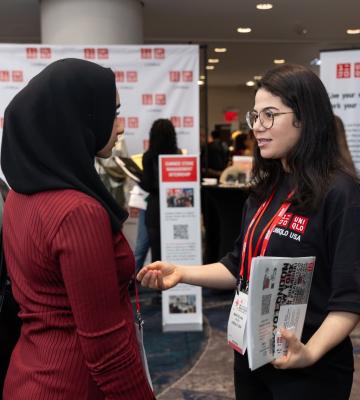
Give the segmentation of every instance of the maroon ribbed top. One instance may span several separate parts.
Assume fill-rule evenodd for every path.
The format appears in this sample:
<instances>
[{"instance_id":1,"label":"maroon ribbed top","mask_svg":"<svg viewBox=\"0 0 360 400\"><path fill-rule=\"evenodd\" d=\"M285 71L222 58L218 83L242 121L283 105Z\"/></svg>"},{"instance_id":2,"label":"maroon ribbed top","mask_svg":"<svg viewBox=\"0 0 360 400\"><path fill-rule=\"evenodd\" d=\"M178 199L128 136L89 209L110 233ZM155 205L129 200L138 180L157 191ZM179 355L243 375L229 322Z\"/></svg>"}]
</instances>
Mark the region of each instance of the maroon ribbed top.
<instances>
[{"instance_id":1,"label":"maroon ribbed top","mask_svg":"<svg viewBox=\"0 0 360 400\"><path fill-rule=\"evenodd\" d=\"M20 306L23 325L20 339L14 350L5 383L4 400L98 400L102 399L145 400L154 398L143 371L135 335L133 313L127 288L129 280L134 272L134 258L126 240L121 232L113 237L107 211L94 199L76 190L57 190L28 195L23 195L10 191L5 205L3 225L5 257L12 282L14 295Z\"/></svg>"}]
</instances>

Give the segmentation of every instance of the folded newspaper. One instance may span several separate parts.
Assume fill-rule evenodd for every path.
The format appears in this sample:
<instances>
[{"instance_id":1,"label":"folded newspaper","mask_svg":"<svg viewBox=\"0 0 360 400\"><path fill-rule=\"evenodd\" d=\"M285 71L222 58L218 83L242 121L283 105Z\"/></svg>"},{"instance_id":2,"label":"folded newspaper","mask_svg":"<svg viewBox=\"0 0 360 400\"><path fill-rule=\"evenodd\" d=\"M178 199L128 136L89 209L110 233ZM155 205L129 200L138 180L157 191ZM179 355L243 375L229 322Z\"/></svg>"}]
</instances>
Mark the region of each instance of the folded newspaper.
<instances>
[{"instance_id":1,"label":"folded newspaper","mask_svg":"<svg viewBox=\"0 0 360 400\"><path fill-rule=\"evenodd\" d=\"M300 339L302 333L311 285L313 271L315 263L315 257L288 258L272 257L255 257L252 261L248 297L248 313L246 331L248 359L250 369L254 370L286 354L287 349L286 342L279 334L278 329L285 328L294 331L296 337Z\"/></svg>"}]
</instances>

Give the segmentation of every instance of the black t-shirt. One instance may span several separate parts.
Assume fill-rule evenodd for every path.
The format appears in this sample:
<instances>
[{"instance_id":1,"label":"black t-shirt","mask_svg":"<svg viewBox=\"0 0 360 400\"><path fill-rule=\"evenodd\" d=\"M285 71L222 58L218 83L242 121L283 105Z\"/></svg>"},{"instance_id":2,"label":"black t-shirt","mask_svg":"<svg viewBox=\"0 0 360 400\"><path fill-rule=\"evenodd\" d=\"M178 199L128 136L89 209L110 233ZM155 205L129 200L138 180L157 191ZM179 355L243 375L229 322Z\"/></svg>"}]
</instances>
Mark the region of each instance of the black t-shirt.
<instances>
[{"instance_id":1,"label":"black t-shirt","mask_svg":"<svg viewBox=\"0 0 360 400\"><path fill-rule=\"evenodd\" d=\"M328 191L318 211L314 213L308 213L293 211L291 205L284 217L272 233L265 256L295 257L316 256L316 261L302 339L305 343L323 321L329 311L343 311L360 314L360 186L349 176L339 172L335 178ZM240 235L236 241L233 251L220 260L230 271L238 279L243 238L250 223L260 204L253 197L249 197L243 211L243 217ZM277 211L292 189L291 176L287 175L278 189L272 201L255 230L253 241L254 248L259 236L270 219Z\"/></svg>"}]
</instances>

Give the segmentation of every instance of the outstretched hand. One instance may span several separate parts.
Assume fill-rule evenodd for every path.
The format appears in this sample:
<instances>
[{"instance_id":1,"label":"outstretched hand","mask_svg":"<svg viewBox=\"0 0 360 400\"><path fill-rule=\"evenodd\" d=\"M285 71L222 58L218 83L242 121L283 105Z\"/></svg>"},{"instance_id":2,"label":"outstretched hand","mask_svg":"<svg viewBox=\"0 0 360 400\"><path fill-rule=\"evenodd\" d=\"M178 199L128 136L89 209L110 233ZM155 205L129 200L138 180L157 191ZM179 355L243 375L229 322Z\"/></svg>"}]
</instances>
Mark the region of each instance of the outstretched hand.
<instances>
[{"instance_id":1,"label":"outstretched hand","mask_svg":"<svg viewBox=\"0 0 360 400\"><path fill-rule=\"evenodd\" d=\"M288 342L288 347L287 354L273 361L272 364L275 368L279 369L302 368L312 365L314 361L310 351L296 336L294 332L284 329L280 329L281 336Z\"/></svg>"},{"instance_id":2,"label":"outstretched hand","mask_svg":"<svg viewBox=\"0 0 360 400\"><path fill-rule=\"evenodd\" d=\"M165 290L170 288L174 286L181 281L182 275L178 267L172 264L165 262L157 261L142 268L137 275L136 279L140 282L142 286L151 288L156 289Z\"/></svg>"}]
</instances>

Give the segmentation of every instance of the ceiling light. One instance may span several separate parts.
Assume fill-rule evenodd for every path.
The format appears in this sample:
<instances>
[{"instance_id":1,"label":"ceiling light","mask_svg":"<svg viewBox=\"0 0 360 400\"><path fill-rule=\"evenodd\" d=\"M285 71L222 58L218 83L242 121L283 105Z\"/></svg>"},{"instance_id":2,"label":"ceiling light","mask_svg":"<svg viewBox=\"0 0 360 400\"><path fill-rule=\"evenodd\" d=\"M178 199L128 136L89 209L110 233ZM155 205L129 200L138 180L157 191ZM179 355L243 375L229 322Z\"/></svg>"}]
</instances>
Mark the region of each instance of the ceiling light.
<instances>
[{"instance_id":1,"label":"ceiling light","mask_svg":"<svg viewBox=\"0 0 360 400\"><path fill-rule=\"evenodd\" d=\"M285 63L285 59L275 59L273 60L274 64L284 64Z\"/></svg>"},{"instance_id":2,"label":"ceiling light","mask_svg":"<svg viewBox=\"0 0 360 400\"><path fill-rule=\"evenodd\" d=\"M246 82L246 86L247 86L251 87L255 85L255 82L250 80L251 81Z\"/></svg>"},{"instance_id":3,"label":"ceiling light","mask_svg":"<svg viewBox=\"0 0 360 400\"><path fill-rule=\"evenodd\" d=\"M206 68L208 70L214 70L215 68L215 66L211 65L207 65Z\"/></svg>"},{"instance_id":4,"label":"ceiling light","mask_svg":"<svg viewBox=\"0 0 360 400\"><path fill-rule=\"evenodd\" d=\"M237 32L242 33L249 33L251 32L251 28L247 27L239 27L238 29L237 27Z\"/></svg>"},{"instance_id":5,"label":"ceiling light","mask_svg":"<svg viewBox=\"0 0 360 400\"><path fill-rule=\"evenodd\" d=\"M360 29L347 29L346 33L350 35L353 35L360 34Z\"/></svg>"},{"instance_id":6,"label":"ceiling light","mask_svg":"<svg viewBox=\"0 0 360 400\"><path fill-rule=\"evenodd\" d=\"M258 81L262 79L262 76L260 75L256 75L255 77L254 75L254 80Z\"/></svg>"},{"instance_id":7,"label":"ceiling light","mask_svg":"<svg viewBox=\"0 0 360 400\"><path fill-rule=\"evenodd\" d=\"M201 85L199 86L204 85L204 81L200 80L198 80L198 85Z\"/></svg>"},{"instance_id":8,"label":"ceiling light","mask_svg":"<svg viewBox=\"0 0 360 400\"><path fill-rule=\"evenodd\" d=\"M260 3L256 5L256 8L260 10L268 10L273 8L273 4L269 3Z\"/></svg>"},{"instance_id":9,"label":"ceiling light","mask_svg":"<svg viewBox=\"0 0 360 400\"><path fill-rule=\"evenodd\" d=\"M219 59L215 58L213 59L208 59L208 62L211 63L219 63Z\"/></svg>"},{"instance_id":10,"label":"ceiling light","mask_svg":"<svg viewBox=\"0 0 360 400\"><path fill-rule=\"evenodd\" d=\"M225 48L215 48L214 51L218 53L223 53L227 51L227 49Z\"/></svg>"}]
</instances>

